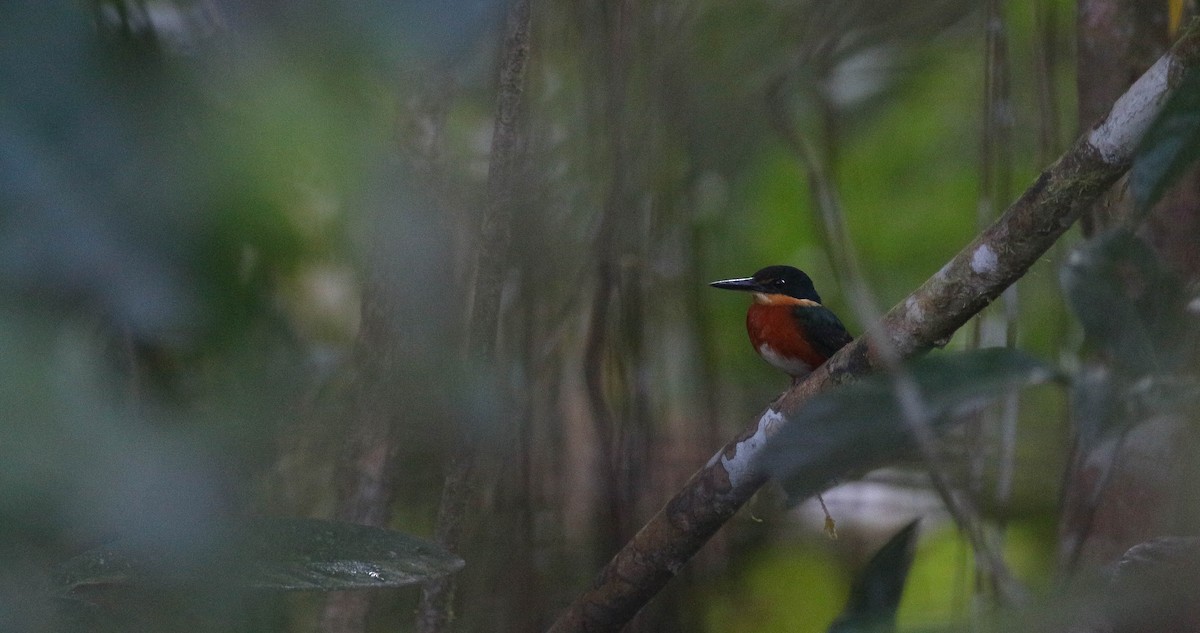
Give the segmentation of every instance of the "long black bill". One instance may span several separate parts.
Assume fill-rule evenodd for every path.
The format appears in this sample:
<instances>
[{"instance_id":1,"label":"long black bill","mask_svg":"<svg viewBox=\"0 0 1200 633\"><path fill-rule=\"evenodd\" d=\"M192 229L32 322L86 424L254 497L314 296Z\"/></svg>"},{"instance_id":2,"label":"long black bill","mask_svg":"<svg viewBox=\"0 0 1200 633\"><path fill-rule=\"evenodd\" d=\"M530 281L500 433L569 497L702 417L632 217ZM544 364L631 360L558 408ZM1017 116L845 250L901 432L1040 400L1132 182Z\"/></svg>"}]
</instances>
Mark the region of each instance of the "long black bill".
<instances>
[{"instance_id":1,"label":"long black bill","mask_svg":"<svg viewBox=\"0 0 1200 633\"><path fill-rule=\"evenodd\" d=\"M716 288L743 291L759 291L758 283L752 278L740 278L723 280L712 282L709 285Z\"/></svg>"}]
</instances>

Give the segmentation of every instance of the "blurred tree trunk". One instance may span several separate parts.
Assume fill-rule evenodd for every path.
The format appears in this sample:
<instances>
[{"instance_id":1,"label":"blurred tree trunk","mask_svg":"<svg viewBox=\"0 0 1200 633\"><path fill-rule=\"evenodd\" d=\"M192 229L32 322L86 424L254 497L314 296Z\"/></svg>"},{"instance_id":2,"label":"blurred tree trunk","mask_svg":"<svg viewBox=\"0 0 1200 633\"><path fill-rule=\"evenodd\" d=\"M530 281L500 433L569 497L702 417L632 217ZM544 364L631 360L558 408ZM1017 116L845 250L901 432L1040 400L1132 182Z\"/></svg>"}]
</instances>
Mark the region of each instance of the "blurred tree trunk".
<instances>
[{"instance_id":1,"label":"blurred tree trunk","mask_svg":"<svg viewBox=\"0 0 1200 633\"><path fill-rule=\"evenodd\" d=\"M1187 490L1200 446L1185 415L1157 415L1147 419L1122 420L1125 429L1095 442L1079 442L1064 488L1060 538L1062 562L1069 572L1082 572L1115 562L1132 546L1158 536L1193 532L1198 528ZM1078 111L1081 130L1092 127L1120 94L1165 51L1172 36L1168 31L1168 2L1135 0L1081 0L1078 6ZM1188 282L1197 280L1200 268L1200 176L1192 170L1143 218L1135 216L1132 201L1122 179L1082 220L1083 234L1091 239L1117 227L1132 230L1148 244L1166 268ZM1092 350L1083 355L1078 389L1095 389L1084 381L1103 381L1102 389L1128 393L1141 375L1129 375L1124 359ZM1120 295L1109 300L1134 304L1160 288L1140 288L1134 274L1128 274ZM1076 409L1077 430L1096 421L1079 418L1081 406Z\"/></svg>"},{"instance_id":2,"label":"blurred tree trunk","mask_svg":"<svg viewBox=\"0 0 1200 633\"><path fill-rule=\"evenodd\" d=\"M531 522L528 516L524 419L513 424L497 422L516 413L510 403L512 396L499 382L499 333L503 319L501 301L513 265L512 242L515 203L526 145L524 89L530 53L531 6L529 0L510 0L505 15L502 45L497 66L498 75L485 198L475 242L467 341L467 366L486 393L493 384L498 395L492 406L501 412L493 429L479 424L460 425L447 469L435 527L436 542L458 554L466 548L465 530L479 500L476 488L478 461L486 443L484 433L492 433L504 445L516 444L515 452L500 457L507 466L495 480L499 483L496 491L505 521L490 526L489 534L504 534L509 547L496 549L505 554L479 558L472 573L507 571L514 582L507 584L507 590L492 591L468 598L477 606L488 593L506 598L510 604L518 604L534 591L529 563ZM443 633L455 629L457 576L449 576L424 584L417 616L417 628L420 633ZM503 609L496 612L492 625L497 630L529 630L534 618L521 610Z\"/></svg>"},{"instance_id":3,"label":"blurred tree trunk","mask_svg":"<svg viewBox=\"0 0 1200 633\"><path fill-rule=\"evenodd\" d=\"M359 331L349 362L349 375L331 389L332 406L321 414L332 433L325 441L342 440L333 468L334 518L352 523L387 527L392 516L393 504L401 494L407 503L426 508L435 502L436 490L422 486L397 487L402 471L409 482L418 465L436 461L452 438L440 420L461 418L458 404L439 389L455 375L454 357L447 358L445 350L457 349L463 326L454 318L463 313L460 297L429 290L429 279L445 276L452 267L449 257L450 236L437 205L425 199L416 200L403 195L389 196L370 207L367 221L370 233L362 294ZM367 629L369 611L379 593L359 591L331 594L321 614L320 630L326 633L359 633ZM419 259L396 256L408 252L432 253ZM407 191L406 183L400 177L396 191Z\"/></svg>"},{"instance_id":4,"label":"blurred tree trunk","mask_svg":"<svg viewBox=\"0 0 1200 633\"><path fill-rule=\"evenodd\" d=\"M443 427L428 420L460 417L447 410L445 401L426 401L429 383L442 383L453 359L443 357L444 350L458 348L462 328L453 318L463 312L459 299L428 292L428 279L445 277L454 267L447 258L450 227L440 224L448 218L453 224L456 208L444 164L444 125L453 96L453 80L450 68L434 68L423 73L422 87L398 122L403 131L404 176L397 179L396 192L409 191L411 173L427 197L416 200L402 194L396 199L390 196L367 209L368 238L359 330L348 365L350 375L333 389L334 406L323 414L326 429L334 429L336 435L321 439L343 442L333 467L335 518L346 522L387 527L394 504L403 493L406 502L426 506L433 500L423 488L396 489L402 468L416 457L440 453L449 438ZM368 615L379 594L360 591L331 594L321 614L320 630L324 633L360 633L368 628ZM416 262L396 254L408 252L439 253ZM429 239L438 241L432 249Z\"/></svg>"},{"instance_id":5,"label":"blurred tree trunk","mask_svg":"<svg viewBox=\"0 0 1200 633\"><path fill-rule=\"evenodd\" d=\"M1099 122L1114 102L1168 47L1167 4L1159 0L1079 0L1077 7L1077 111L1080 130L1085 131ZM1123 194L1124 188L1117 185L1104 199L1081 218L1081 225L1085 236L1092 236L1119 223L1130 214L1130 199Z\"/></svg>"},{"instance_id":6,"label":"blurred tree trunk","mask_svg":"<svg viewBox=\"0 0 1200 633\"><path fill-rule=\"evenodd\" d=\"M646 472L648 435L643 336L644 321L643 284L646 256L641 230L647 224L634 175L642 161L637 151L633 117L628 116L638 92L630 85L641 9L631 2L624 1L590 3L583 9L585 36L599 72L591 85L591 100L598 104L591 126L603 135L596 139L604 192L594 249L596 266L583 363L586 392L600 457L598 517L598 561L604 561L617 550L637 527L637 492ZM599 24L601 28L590 31L591 24Z\"/></svg>"},{"instance_id":7,"label":"blurred tree trunk","mask_svg":"<svg viewBox=\"0 0 1200 633\"><path fill-rule=\"evenodd\" d=\"M396 360L401 355L397 349L400 334L395 327L396 306L389 304L389 299L398 296L385 280L373 275L364 288L360 332L354 355L355 374L343 450L337 465L335 493L337 497L336 519L353 523L376 526L386 525L394 492L395 459L399 404L391 395L401 382L396 374ZM367 591L331 593L322 614L321 629L324 633L355 633L364 631L372 594Z\"/></svg>"}]
</instances>

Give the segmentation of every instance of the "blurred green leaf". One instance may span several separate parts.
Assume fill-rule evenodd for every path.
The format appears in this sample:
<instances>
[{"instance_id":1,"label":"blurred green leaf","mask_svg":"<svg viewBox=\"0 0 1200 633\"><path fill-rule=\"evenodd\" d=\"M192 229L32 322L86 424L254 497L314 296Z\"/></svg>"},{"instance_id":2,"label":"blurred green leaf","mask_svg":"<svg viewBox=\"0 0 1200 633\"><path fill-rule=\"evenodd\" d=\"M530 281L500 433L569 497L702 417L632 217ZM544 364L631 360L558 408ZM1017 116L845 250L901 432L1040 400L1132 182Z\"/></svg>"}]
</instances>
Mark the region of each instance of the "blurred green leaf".
<instances>
[{"instance_id":1,"label":"blurred green leaf","mask_svg":"<svg viewBox=\"0 0 1200 633\"><path fill-rule=\"evenodd\" d=\"M1137 544L1125 552L1113 569L1108 586L1101 597L1099 612L1107 630L1120 631L1169 631L1194 630L1200 617L1200 604L1195 599L1195 587L1200 578L1200 538L1168 536L1157 538Z\"/></svg>"},{"instance_id":2,"label":"blurred green leaf","mask_svg":"<svg viewBox=\"0 0 1200 633\"><path fill-rule=\"evenodd\" d=\"M1126 428L1131 421L1145 418L1133 409L1157 408L1177 400L1188 401L1187 389L1178 390L1172 381L1162 381L1163 373L1175 369L1194 355L1197 336L1187 325L1184 291L1179 280L1165 268L1145 241L1126 231L1118 230L1099 235L1075 248L1060 271L1060 281L1069 306L1084 330L1084 362L1072 378L1071 413L1080 442L1086 447L1113 430ZM1134 384L1141 384L1141 392L1134 392Z\"/></svg>"},{"instance_id":3,"label":"blurred green leaf","mask_svg":"<svg viewBox=\"0 0 1200 633\"><path fill-rule=\"evenodd\" d=\"M1156 203L1168 187L1175 182L1185 169L1200 157L1200 72L1187 72L1166 103L1163 110L1149 128L1135 153L1130 176L1130 186L1138 208L1145 209Z\"/></svg>"},{"instance_id":4,"label":"blurred green leaf","mask_svg":"<svg viewBox=\"0 0 1200 633\"><path fill-rule=\"evenodd\" d=\"M913 521L894 534L871 559L854 581L846 607L829 628L830 633L882 633L895 630L895 618L914 556L914 547L918 521Z\"/></svg>"},{"instance_id":5,"label":"blurred green leaf","mask_svg":"<svg viewBox=\"0 0 1200 633\"><path fill-rule=\"evenodd\" d=\"M1101 235L1081 245L1072 252L1060 274L1060 280L1069 305L1083 327L1087 345L1094 351L1118 359L1121 371L1134 375L1167 368L1186 356L1189 342L1184 336L1184 299L1180 283L1163 265L1145 242L1130 233L1118 230Z\"/></svg>"},{"instance_id":6,"label":"blurred green leaf","mask_svg":"<svg viewBox=\"0 0 1200 633\"><path fill-rule=\"evenodd\" d=\"M878 374L815 397L789 420L772 439L766 454L765 463L769 473L780 480L791 498L800 500L818 492L838 477L875 467L900 455L911 443L892 376ZM907 369L919 386L924 408L936 428L944 427L957 416L974 411L1016 390L1062 378L1057 369L1019 350L1008 348L986 348L978 350L929 356L910 363Z\"/></svg>"},{"instance_id":7,"label":"blurred green leaf","mask_svg":"<svg viewBox=\"0 0 1200 633\"><path fill-rule=\"evenodd\" d=\"M90 550L60 565L56 572L57 586L65 592L96 585L149 585L166 583L209 582L249 589L279 591L306 590L326 591L405 586L456 572L463 567L463 561L440 547L403 533L380 528L323 520L296 518L261 518L247 520L222 531L223 550L217 567L207 568L210 573L196 573L197 567L179 567L168 562L168 557L132 547L121 541Z\"/></svg>"}]
</instances>

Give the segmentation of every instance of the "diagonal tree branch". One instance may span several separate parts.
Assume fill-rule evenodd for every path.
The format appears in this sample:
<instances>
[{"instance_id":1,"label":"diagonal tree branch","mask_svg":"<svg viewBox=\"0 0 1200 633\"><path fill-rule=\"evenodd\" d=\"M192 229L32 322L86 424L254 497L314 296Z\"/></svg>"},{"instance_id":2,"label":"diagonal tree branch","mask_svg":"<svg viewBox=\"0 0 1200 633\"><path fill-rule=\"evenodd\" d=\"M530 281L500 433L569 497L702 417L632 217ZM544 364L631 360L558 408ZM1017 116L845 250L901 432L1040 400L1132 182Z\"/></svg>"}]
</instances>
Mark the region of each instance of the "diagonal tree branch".
<instances>
[{"instance_id":1,"label":"diagonal tree branch","mask_svg":"<svg viewBox=\"0 0 1200 633\"><path fill-rule=\"evenodd\" d=\"M1180 75L1200 62L1200 26L1193 22L1170 53L1165 55L1116 102L1107 117L1081 138L1049 168L995 221L926 282L884 316L881 331L890 341L883 343L905 358L946 343L954 332L1026 272L1078 218L1082 212L1128 169L1134 149ZM880 368L879 346L869 335L854 342L765 410L741 435L729 443L677 493L601 571L593 586L577 598L550 628L551 633L618 631L767 480L760 461L767 439L814 395ZM829 479L872 465L867 458L848 451L836 470L829 471Z\"/></svg>"}]
</instances>

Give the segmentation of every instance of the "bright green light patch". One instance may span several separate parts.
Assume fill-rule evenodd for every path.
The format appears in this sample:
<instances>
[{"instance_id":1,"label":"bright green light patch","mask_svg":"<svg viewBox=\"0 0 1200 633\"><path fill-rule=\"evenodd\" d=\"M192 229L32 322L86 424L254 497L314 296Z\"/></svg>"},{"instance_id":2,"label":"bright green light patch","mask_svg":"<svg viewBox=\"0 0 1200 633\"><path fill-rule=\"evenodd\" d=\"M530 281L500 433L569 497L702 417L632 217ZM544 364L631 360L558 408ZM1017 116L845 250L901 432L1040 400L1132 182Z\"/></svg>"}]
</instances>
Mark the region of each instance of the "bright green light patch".
<instances>
[{"instance_id":1,"label":"bright green light patch","mask_svg":"<svg viewBox=\"0 0 1200 633\"><path fill-rule=\"evenodd\" d=\"M711 632L798 633L825 631L841 609L848 590L848 582L843 572L825 552L811 548L789 547L762 552L743 572L730 589L712 597L708 611L706 630Z\"/></svg>"},{"instance_id":2,"label":"bright green light patch","mask_svg":"<svg viewBox=\"0 0 1200 633\"><path fill-rule=\"evenodd\" d=\"M969 547L952 526L923 539L919 544L897 616L897 627L901 630L909 630L930 628L964 620L968 614L972 583L975 570Z\"/></svg>"},{"instance_id":3,"label":"bright green light patch","mask_svg":"<svg viewBox=\"0 0 1200 633\"><path fill-rule=\"evenodd\" d=\"M745 209L753 210L753 216L739 225L744 232L748 230L754 254L762 261L772 263L787 263L804 267L806 263L789 262L798 248L818 245L821 240L817 234L811 200L802 167L794 157L780 149L765 153L761 163L747 183L742 193L745 198Z\"/></svg>"},{"instance_id":4,"label":"bright green light patch","mask_svg":"<svg viewBox=\"0 0 1200 633\"><path fill-rule=\"evenodd\" d=\"M950 626L967 621L975 591L975 568L971 548L956 528L949 526L926 538L919 546L897 616L897 630L925 630ZM1055 529L1053 521L1036 519L1010 522L1005 531L1003 553L1012 573L1028 587L1035 588L1051 577L1054 570Z\"/></svg>"}]
</instances>

